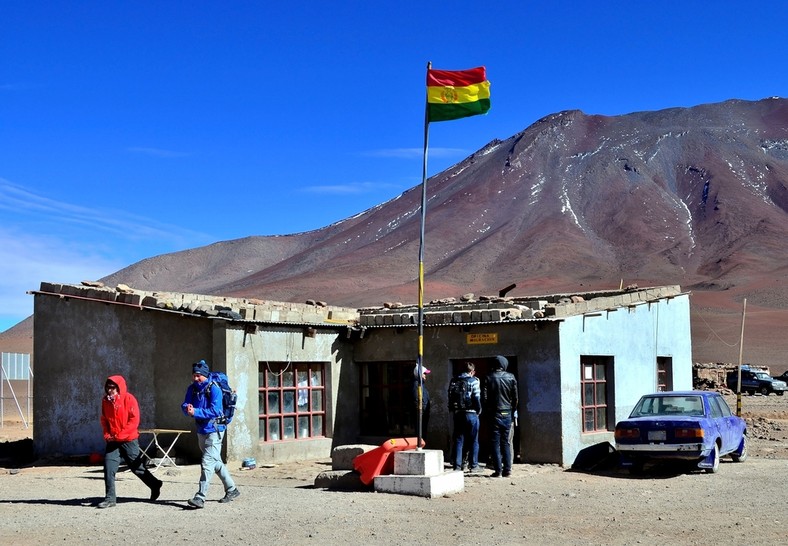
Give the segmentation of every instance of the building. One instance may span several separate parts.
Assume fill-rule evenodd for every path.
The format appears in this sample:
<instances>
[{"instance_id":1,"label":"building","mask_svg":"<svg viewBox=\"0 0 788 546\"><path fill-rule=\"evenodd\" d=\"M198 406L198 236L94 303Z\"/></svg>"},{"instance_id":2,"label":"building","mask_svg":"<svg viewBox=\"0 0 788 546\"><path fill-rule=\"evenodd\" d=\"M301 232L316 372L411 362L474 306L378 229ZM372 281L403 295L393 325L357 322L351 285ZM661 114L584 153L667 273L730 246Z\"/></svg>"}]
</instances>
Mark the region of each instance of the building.
<instances>
[{"instance_id":1,"label":"building","mask_svg":"<svg viewBox=\"0 0 788 546\"><path fill-rule=\"evenodd\" d=\"M327 306L317 301L300 304L185 294L142 292L121 285L112 290L97 283L66 285L44 282L35 293L34 353L35 361L34 441L38 455L90 453L104 448L98 421L103 382L109 374L124 374L143 411L143 428L194 428L179 408L191 379L191 363L204 357L214 369L226 372L239 394L238 409L227 436L227 457L232 461L254 456L259 463L326 457L334 446L357 442L379 443L388 438L416 435L411 389L417 352L417 308L397 305L361 310ZM449 379L463 362L472 360L483 377L495 355L505 355L519 383L520 406L516 450L521 461L570 465L583 448L611 440L615 421L626 417L638 398L649 391L692 388L689 295L676 286L521 298L496 297L433 302L425 307L423 363L432 371L426 384L432 399L430 426L424 435L429 448L449 450L451 430L446 398ZM197 442L184 439L177 446L179 456L197 457Z\"/></svg>"}]
</instances>

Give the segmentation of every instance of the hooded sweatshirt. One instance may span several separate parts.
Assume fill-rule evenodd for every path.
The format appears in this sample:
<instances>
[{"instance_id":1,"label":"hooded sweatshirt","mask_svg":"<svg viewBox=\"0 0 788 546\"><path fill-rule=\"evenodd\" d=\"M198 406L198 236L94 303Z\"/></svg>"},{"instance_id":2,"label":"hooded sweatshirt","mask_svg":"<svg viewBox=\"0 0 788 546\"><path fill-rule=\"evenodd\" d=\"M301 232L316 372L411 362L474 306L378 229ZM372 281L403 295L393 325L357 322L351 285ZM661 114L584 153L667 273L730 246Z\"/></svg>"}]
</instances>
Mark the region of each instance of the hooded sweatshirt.
<instances>
[{"instance_id":1,"label":"hooded sweatshirt","mask_svg":"<svg viewBox=\"0 0 788 546\"><path fill-rule=\"evenodd\" d=\"M138 428L140 420L140 414L138 402L134 396L128 392L125 379L119 375L113 375L107 378L118 386L118 392L112 399L105 394L102 399L101 424L105 441L127 442L137 439L139 435Z\"/></svg>"}]
</instances>

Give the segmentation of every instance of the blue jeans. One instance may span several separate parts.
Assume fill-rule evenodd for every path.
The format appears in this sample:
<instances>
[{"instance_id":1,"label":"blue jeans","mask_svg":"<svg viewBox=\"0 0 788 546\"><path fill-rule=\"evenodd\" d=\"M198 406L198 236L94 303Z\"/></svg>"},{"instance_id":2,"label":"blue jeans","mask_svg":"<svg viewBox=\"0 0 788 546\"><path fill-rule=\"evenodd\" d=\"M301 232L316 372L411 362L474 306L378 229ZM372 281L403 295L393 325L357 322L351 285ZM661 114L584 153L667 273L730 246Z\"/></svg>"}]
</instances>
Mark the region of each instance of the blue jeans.
<instances>
[{"instance_id":1,"label":"blue jeans","mask_svg":"<svg viewBox=\"0 0 788 546\"><path fill-rule=\"evenodd\" d=\"M478 467L478 456L479 446L478 442L479 422L479 415L475 412L458 411L454 413L454 425L453 440L454 450L453 469L462 469L463 451L464 446L468 451L468 463L469 469L474 469Z\"/></svg>"},{"instance_id":2,"label":"blue jeans","mask_svg":"<svg viewBox=\"0 0 788 546\"><path fill-rule=\"evenodd\" d=\"M225 431L206 434L198 434L198 443L202 453L201 466L201 473L198 492L195 496L205 500L210 482L214 473L217 473L224 487L225 493L235 488L235 484L228 470L221 457L221 450Z\"/></svg>"},{"instance_id":3,"label":"blue jeans","mask_svg":"<svg viewBox=\"0 0 788 546\"><path fill-rule=\"evenodd\" d=\"M511 413L504 414L500 413L496 413L493 419L491 435L491 441L494 469L497 472L509 473L511 470L511 452L508 440L509 432L512 425L512 417Z\"/></svg>"}]
</instances>

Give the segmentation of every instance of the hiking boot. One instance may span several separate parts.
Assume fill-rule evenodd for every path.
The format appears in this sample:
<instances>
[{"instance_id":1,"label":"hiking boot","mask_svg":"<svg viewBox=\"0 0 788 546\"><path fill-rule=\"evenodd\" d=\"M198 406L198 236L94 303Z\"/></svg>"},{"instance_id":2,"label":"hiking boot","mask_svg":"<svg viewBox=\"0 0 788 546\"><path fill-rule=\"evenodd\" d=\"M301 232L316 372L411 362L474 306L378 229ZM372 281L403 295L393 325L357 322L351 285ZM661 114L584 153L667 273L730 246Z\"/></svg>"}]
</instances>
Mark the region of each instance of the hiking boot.
<instances>
[{"instance_id":1,"label":"hiking boot","mask_svg":"<svg viewBox=\"0 0 788 546\"><path fill-rule=\"evenodd\" d=\"M189 506L193 507L194 508L202 509L204 506L204 501L201 497L196 496L187 501Z\"/></svg>"},{"instance_id":2,"label":"hiking boot","mask_svg":"<svg viewBox=\"0 0 788 546\"><path fill-rule=\"evenodd\" d=\"M150 497L150 501L155 501L159 498L161 490L163 483L160 479L157 485L154 485L151 489Z\"/></svg>"},{"instance_id":3,"label":"hiking boot","mask_svg":"<svg viewBox=\"0 0 788 546\"><path fill-rule=\"evenodd\" d=\"M233 489L226 492L225 496L221 499L218 501L221 503L225 503L230 502L239 497L240 496L240 492L237 487Z\"/></svg>"},{"instance_id":4,"label":"hiking boot","mask_svg":"<svg viewBox=\"0 0 788 546\"><path fill-rule=\"evenodd\" d=\"M102 509L114 507L116 506L116 501L108 499L103 500L105 501L100 502L97 506L97 508Z\"/></svg>"}]
</instances>

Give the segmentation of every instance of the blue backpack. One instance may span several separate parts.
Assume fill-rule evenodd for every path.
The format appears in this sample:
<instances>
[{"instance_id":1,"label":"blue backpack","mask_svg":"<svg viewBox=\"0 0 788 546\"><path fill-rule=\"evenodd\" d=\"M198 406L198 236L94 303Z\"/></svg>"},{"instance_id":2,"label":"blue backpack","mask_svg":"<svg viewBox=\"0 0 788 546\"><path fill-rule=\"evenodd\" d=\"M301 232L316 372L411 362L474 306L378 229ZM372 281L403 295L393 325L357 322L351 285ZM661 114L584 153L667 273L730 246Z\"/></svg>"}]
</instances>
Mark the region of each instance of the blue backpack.
<instances>
[{"instance_id":1,"label":"blue backpack","mask_svg":"<svg viewBox=\"0 0 788 546\"><path fill-rule=\"evenodd\" d=\"M222 394L222 400L223 416L214 420L216 424L228 425L232 421L236 409L237 397L236 391L229 386L227 375L221 372L210 372L206 389L209 398L213 384L217 385L220 389Z\"/></svg>"}]
</instances>

